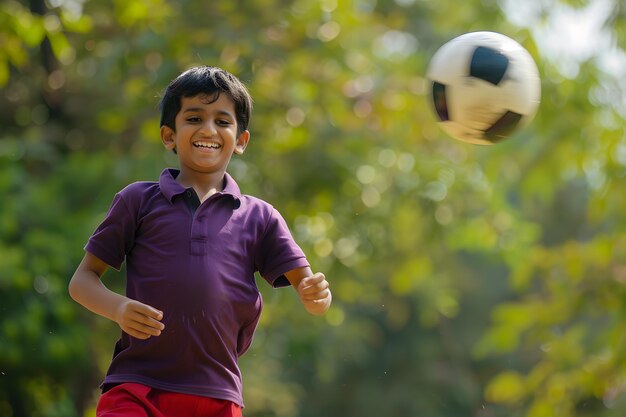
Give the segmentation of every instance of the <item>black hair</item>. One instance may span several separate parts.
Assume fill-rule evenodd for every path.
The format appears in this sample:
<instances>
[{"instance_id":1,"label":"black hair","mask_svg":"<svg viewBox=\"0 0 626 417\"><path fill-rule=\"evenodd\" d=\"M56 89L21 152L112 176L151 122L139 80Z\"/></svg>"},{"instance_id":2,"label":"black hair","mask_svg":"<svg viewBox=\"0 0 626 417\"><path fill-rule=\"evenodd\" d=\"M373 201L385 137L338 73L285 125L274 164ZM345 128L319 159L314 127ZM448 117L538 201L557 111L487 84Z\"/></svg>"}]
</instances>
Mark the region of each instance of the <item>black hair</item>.
<instances>
[{"instance_id":1,"label":"black hair","mask_svg":"<svg viewBox=\"0 0 626 417\"><path fill-rule=\"evenodd\" d=\"M159 105L161 113L160 126L168 126L175 131L175 118L181 108L181 98L186 97L193 97L199 94L206 94L213 101L217 100L222 93L226 94L234 101L238 135L247 130L252 108L252 99L245 85L234 75L220 68L212 66L197 66L185 71L169 83L164 92Z\"/></svg>"}]
</instances>

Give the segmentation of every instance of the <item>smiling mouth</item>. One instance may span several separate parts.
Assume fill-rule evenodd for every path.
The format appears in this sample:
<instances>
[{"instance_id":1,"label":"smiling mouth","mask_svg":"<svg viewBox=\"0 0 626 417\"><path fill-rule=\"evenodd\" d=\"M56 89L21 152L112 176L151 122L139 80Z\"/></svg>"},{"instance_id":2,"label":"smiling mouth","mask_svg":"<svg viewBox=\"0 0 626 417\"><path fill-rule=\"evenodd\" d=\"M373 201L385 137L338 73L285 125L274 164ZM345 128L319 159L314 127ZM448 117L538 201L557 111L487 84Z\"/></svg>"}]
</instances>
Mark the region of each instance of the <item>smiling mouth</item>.
<instances>
[{"instance_id":1,"label":"smiling mouth","mask_svg":"<svg viewBox=\"0 0 626 417\"><path fill-rule=\"evenodd\" d=\"M202 149L217 149L221 148L221 145L211 142L206 142L201 141L197 142L194 142L193 145L194 147Z\"/></svg>"}]
</instances>

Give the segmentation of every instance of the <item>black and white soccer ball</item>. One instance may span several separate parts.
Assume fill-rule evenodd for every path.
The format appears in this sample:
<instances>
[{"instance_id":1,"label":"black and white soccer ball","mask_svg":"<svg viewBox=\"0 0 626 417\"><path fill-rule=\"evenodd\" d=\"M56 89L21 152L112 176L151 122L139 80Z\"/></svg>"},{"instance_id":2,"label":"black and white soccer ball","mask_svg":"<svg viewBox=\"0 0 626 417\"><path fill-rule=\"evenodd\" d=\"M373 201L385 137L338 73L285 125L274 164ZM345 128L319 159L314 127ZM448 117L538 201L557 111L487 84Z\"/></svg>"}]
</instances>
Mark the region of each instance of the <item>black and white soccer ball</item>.
<instances>
[{"instance_id":1,"label":"black and white soccer ball","mask_svg":"<svg viewBox=\"0 0 626 417\"><path fill-rule=\"evenodd\" d=\"M475 144L494 144L506 138L519 128L529 123L535 115L540 101L541 89L539 73L536 65L529 52L514 40L500 33L484 31L463 34L447 42L437 50L430 63L427 75L432 84L432 96L435 113L443 130L451 136L459 140Z\"/></svg>"}]
</instances>

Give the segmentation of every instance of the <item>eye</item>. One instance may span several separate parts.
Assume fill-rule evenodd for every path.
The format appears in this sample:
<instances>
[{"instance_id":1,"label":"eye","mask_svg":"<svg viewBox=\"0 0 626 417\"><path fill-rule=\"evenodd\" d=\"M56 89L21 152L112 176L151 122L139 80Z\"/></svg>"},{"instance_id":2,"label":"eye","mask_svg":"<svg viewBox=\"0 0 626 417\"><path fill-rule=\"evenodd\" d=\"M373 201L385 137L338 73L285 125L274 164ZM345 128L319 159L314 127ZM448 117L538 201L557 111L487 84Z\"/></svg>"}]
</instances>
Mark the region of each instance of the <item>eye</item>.
<instances>
[{"instance_id":1,"label":"eye","mask_svg":"<svg viewBox=\"0 0 626 417\"><path fill-rule=\"evenodd\" d=\"M201 118L197 116L191 116L186 119L186 120L191 123L197 123L201 122Z\"/></svg>"},{"instance_id":2,"label":"eye","mask_svg":"<svg viewBox=\"0 0 626 417\"><path fill-rule=\"evenodd\" d=\"M219 119L215 122L219 125L222 126L228 126L232 124L233 123L229 120L223 119Z\"/></svg>"}]
</instances>

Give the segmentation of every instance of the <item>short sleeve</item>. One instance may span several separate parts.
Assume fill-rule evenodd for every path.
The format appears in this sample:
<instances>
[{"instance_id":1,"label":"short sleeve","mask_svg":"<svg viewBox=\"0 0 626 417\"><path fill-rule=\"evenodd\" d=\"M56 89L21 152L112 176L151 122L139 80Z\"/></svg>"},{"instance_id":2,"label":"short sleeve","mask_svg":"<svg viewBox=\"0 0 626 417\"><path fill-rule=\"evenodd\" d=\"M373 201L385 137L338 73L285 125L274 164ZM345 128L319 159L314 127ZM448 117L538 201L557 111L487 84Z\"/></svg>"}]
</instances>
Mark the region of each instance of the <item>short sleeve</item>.
<instances>
[{"instance_id":1,"label":"short sleeve","mask_svg":"<svg viewBox=\"0 0 626 417\"><path fill-rule=\"evenodd\" d=\"M94 255L115 269L119 270L127 255L134 244L136 225L136 216L132 215L121 193L116 194L105 218L89 239L84 249L88 252Z\"/></svg>"},{"instance_id":2,"label":"short sleeve","mask_svg":"<svg viewBox=\"0 0 626 417\"><path fill-rule=\"evenodd\" d=\"M262 277L274 287L278 287L289 286L290 284L284 274L289 271L297 268L308 267L309 265L304 253L295 241L285 221L278 211L272 208L269 218L258 246L256 261L256 266Z\"/></svg>"}]
</instances>

